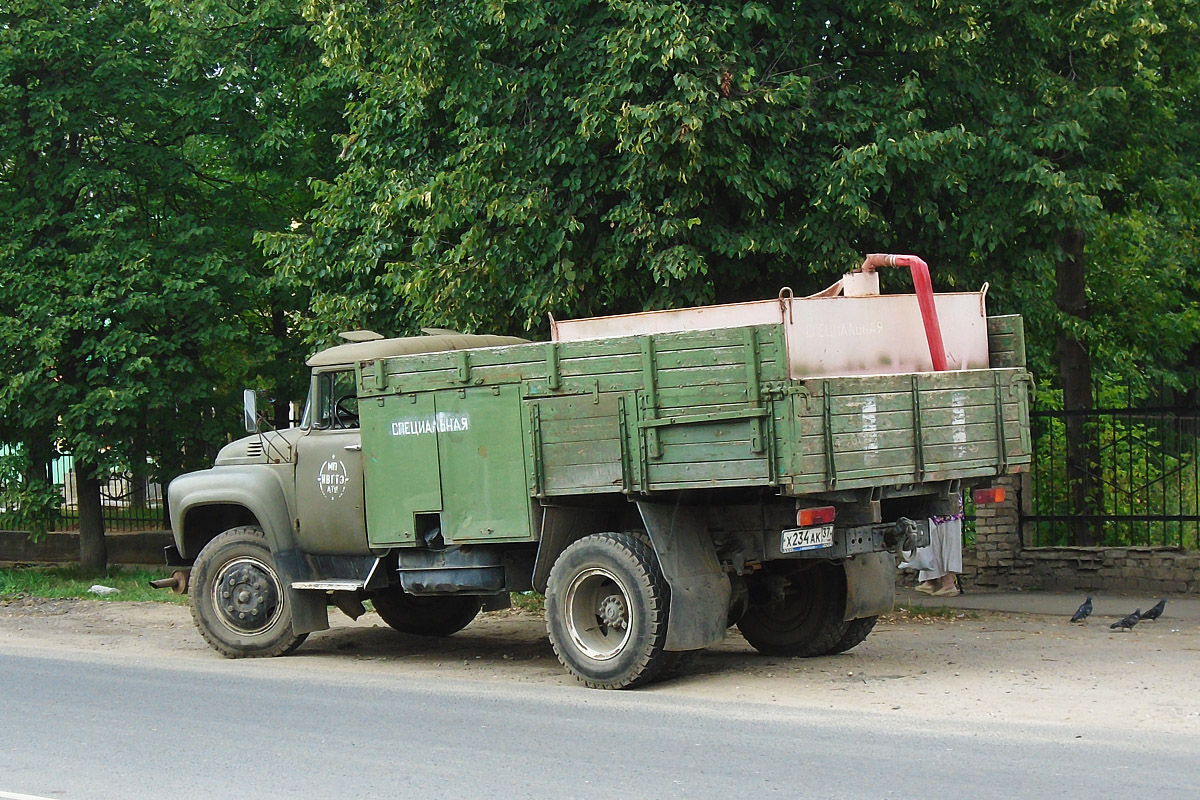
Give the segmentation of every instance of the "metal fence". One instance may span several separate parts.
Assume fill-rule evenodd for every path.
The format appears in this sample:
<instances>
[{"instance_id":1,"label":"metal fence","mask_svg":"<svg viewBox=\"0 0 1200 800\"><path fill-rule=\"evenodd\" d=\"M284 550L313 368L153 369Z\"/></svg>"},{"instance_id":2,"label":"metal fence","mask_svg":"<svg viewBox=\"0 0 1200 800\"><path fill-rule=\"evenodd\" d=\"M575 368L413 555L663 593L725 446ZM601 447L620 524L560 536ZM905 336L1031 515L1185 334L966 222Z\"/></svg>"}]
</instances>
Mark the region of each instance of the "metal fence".
<instances>
[{"instance_id":1,"label":"metal fence","mask_svg":"<svg viewBox=\"0 0 1200 800\"><path fill-rule=\"evenodd\" d=\"M1172 396L1166 391L1147 401L1135 402L1130 394L1100 393L1102 400L1121 401L1086 411L1067 411L1039 407L1030 414L1036 452L1031 472L1032 496L1021 505L1027 547L1087 545L1118 546L1169 546L1200 550L1200 445L1200 408L1191 403L1163 402Z\"/></svg>"},{"instance_id":2,"label":"metal fence","mask_svg":"<svg viewBox=\"0 0 1200 800\"><path fill-rule=\"evenodd\" d=\"M163 491L159 483L147 477L136 477L128 474L114 473L101 483L101 512L106 532L131 532L166 529L168 525ZM69 458L56 461L52 468L52 479L55 485L62 487L64 502L55 529L66 531L77 530L79 526L79 505L74 473Z\"/></svg>"},{"instance_id":3,"label":"metal fence","mask_svg":"<svg viewBox=\"0 0 1200 800\"><path fill-rule=\"evenodd\" d=\"M127 474L115 473L108 476L101 484L101 511L106 532L133 532L151 530L162 530L168 527L162 486L156 481L145 477L137 477ZM79 528L79 506L73 459L68 455L55 458L50 466L49 477L62 499L51 525L51 531L73 531ZM18 515L9 513L8 509L0 508L0 529L10 530L19 527Z\"/></svg>"},{"instance_id":4,"label":"metal fence","mask_svg":"<svg viewBox=\"0 0 1200 800\"><path fill-rule=\"evenodd\" d=\"M105 530L109 532L132 532L162 530L170 528L165 500L165 483L150 477L114 472L101 482L101 507ZM58 455L49 466L49 479L63 498L51 528L56 531L73 531L79 528L79 505L73 458L69 455ZM0 504L0 530L12 530L20 527L16 516ZM287 405L289 427L297 427L303 410L303 403L294 402ZM217 441L206 454L208 463L215 459L222 443ZM11 452L6 445L0 444L0 457ZM261 421L264 428L270 427L265 414Z\"/></svg>"}]
</instances>

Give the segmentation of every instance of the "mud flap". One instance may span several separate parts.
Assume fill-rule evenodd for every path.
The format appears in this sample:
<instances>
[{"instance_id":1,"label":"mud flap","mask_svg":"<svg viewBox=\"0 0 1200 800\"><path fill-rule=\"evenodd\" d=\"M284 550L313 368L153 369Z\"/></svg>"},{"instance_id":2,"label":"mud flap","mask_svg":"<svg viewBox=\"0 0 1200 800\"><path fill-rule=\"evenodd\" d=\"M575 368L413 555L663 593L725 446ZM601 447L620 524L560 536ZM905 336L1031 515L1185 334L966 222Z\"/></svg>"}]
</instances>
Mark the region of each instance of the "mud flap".
<instances>
[{"instance_id":1,"label":"mud flap","mask_svg":"<svg viewBox=\"0 0 1200 800\"><path fill-rule=\"evenodd\" d=\"M725 636L731 592L729 579L721 568L706 523L705 510L690 507L639 501L638 507L665 577L670 587L670 609L665 649L669 651L683 651L700 649L722 640Z\"/></svg>"},{"instance_id":2,"label":"mud flap","mask_svg":"<svg viewBox=\"0 0 1200 800\"><path fill-rule=\"evenodd\" d=\"M895 601L895 556L889 551L856 555L844 561L847 588L844 621L891 612Z\"/></svg>"},{"instance_id":3,"label":"mud flap","mask_svg":"<svg viewBox=\"0 0 1200 800\"><path fill-rule=\"evenodd\" d=\"M293 581L310 579L308 566L301 551L297 547L287 550L273 553L277 572L291 607L293 632L297 635L329 629L327 595L322 591L303 591L292 588Z\"/></svg>"}]
</instances>

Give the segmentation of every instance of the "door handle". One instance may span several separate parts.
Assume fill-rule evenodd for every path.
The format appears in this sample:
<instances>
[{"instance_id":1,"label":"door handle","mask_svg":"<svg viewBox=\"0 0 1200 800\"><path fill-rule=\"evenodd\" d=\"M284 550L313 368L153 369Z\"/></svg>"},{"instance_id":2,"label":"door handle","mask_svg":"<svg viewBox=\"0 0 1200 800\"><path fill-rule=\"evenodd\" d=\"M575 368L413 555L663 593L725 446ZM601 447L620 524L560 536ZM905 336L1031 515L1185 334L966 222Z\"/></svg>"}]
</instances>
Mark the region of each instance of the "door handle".
<instances>
[{"instance_id":1,"label":"door handle","mask_svg":"<svg viewBox=\"0 0 1200 800\"><path fill-rule=\"evenodd\" d=\"M344 446L344 450L349 451L353 451L358 452L362 450L362 444L350 444Z\"/></svg>"}]
</instances>

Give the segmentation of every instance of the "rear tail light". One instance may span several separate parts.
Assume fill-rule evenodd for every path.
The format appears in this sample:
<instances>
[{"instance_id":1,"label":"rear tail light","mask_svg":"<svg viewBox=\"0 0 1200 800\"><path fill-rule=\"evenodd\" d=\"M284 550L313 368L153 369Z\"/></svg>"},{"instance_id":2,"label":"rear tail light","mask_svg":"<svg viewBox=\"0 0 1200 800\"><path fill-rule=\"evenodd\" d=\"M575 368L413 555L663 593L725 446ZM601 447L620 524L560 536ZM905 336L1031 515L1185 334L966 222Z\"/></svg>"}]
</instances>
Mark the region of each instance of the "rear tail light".
<instances>
[{"instance_id":1,"label":"rear tail light","mask_svg":"<svg viewBox=\"0 0 1200 800\"><path fill-rule=\"evenodd\" d=\"M972 496L974 503L977 505L991 504L1003 502L1006 496L1005 488L999 487L1000 488L978 489L974 490Z\"/></svg>"},{"instance_id":2,"label":"rear tail light","mask_svg":"<svg viewBox=\"0 0 1200 800\"><path fill-rule=\"evenodd\" d=\"M830 505L825 507L807 508L798 510L797 515L797 522L800 527L807 527L831 523L835 520L836 508Z\"/></svg>"}]
</instances>

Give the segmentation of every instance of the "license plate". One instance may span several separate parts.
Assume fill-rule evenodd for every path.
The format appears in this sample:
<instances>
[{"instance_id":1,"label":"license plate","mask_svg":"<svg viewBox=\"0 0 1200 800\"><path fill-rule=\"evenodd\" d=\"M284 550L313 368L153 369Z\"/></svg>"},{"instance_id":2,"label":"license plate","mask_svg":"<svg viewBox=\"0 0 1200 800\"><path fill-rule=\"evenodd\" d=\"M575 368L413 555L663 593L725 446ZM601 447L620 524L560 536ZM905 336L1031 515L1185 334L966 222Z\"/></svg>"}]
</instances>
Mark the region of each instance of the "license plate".
<instances>
[{"instance_id":1,"label":"license plate","mask_svg":"<svg viewBox=\"0 0 1200 800\"><path fill-rule=\"evenodd\" d=\"M815 527L783 530L780 549L782 553L789 553L831 547L833 543L833 537L834 527L832 523Z\"/></svg>"}]
</instances>

